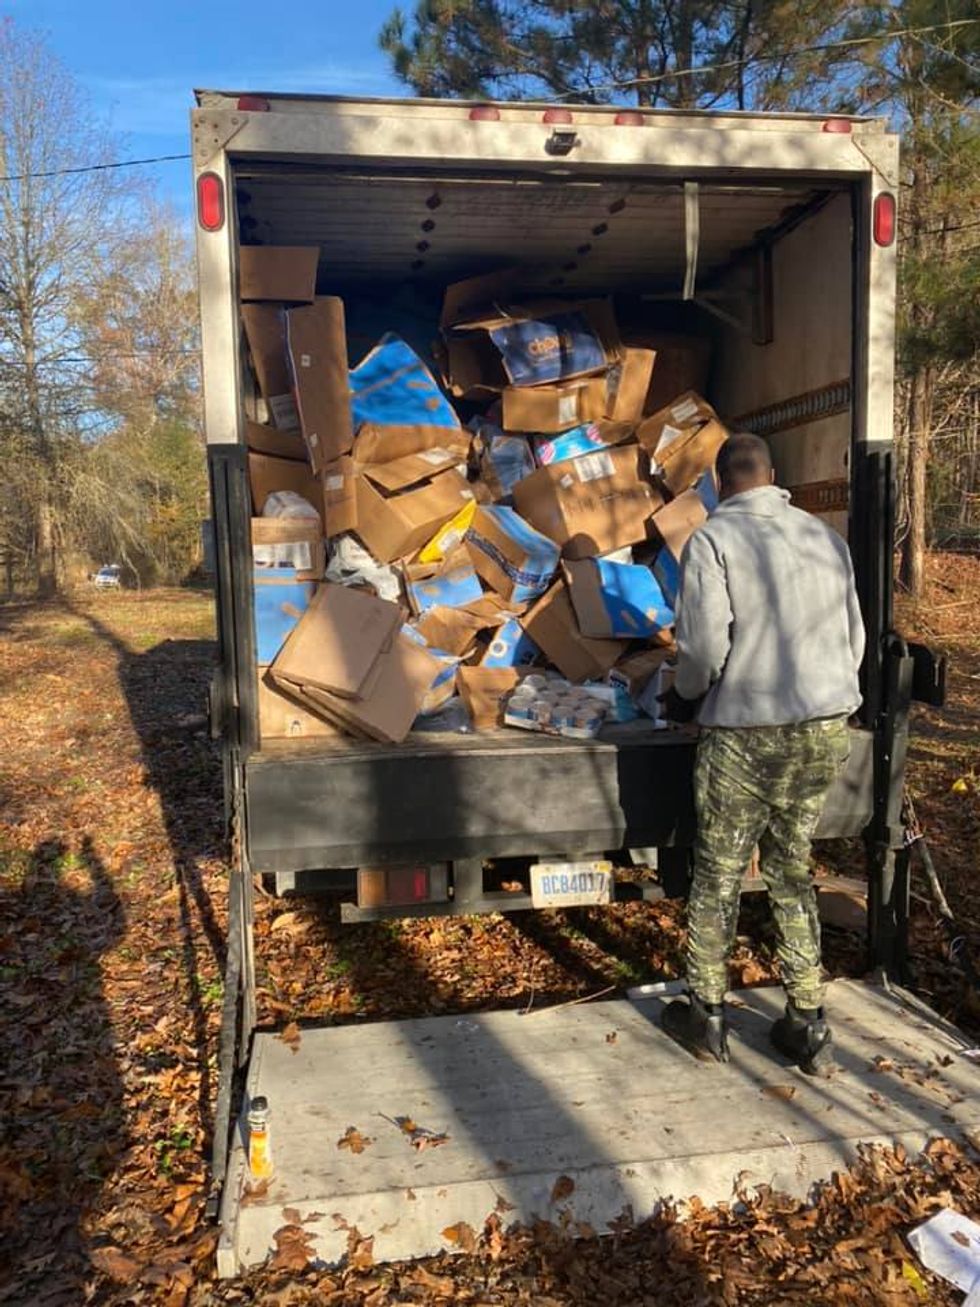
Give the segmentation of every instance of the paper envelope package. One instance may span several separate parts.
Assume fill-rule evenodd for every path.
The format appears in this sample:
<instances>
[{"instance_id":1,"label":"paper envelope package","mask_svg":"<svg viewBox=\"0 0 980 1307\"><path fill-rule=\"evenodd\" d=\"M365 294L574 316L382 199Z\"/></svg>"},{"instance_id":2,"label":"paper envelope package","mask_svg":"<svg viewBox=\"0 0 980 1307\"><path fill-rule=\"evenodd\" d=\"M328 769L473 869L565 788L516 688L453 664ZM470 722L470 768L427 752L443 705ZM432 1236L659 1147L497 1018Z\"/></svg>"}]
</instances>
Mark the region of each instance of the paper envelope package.
<instances>
[{"instance_id":1,"label":"paper envelope package","mask_svg":"<svg viewBox=\"0 0 980 1307\"><path fill-rule=\"evenodd\" d=\"M672 627L674 615L652 571L642 564L622 564L600 559L565 561L564 571L572 604L582 635L598 638L648 638Z\"/></svg>"},{"instance_id":2,"label":"paper envelope package","mask_svg":"<svg viewBox=\"0 0 980 1307\"><path fill-rule=\"evenodd\" d=\"M554 543L527 523L512 508L496 505L480 505L477 509L465 543L475 569L491 589L503 599L524 602L544 592L558 565L560 552Z\"/></svg>"},{"instance_id":3,"label":"paper envelope package","mask_svg":"<svg viewBox=\"0 0 980 1307\"><path fill-rule=\"evenodd\" d=\"M351 409L356 438L354 453L359 463L385 463L420 450L445 444L448 433L460 432L460 423L455 411L422 361L403 340L389 332L350 373Z\"/></svg>"},{"instance_id":4,"label":"paper envelope package","mask_svg":"<svg viewBox=\"0 0 980 1307\"><path fill-rule=\"evenodd\" d=\"M515 507L532 526L561 546L565 557L575 559L603 554L647 539L649 518L663 503L663 497L649 480L647 457L637 445L623 445L540 468L515 486Z\"/></svg>"}]
</instances>

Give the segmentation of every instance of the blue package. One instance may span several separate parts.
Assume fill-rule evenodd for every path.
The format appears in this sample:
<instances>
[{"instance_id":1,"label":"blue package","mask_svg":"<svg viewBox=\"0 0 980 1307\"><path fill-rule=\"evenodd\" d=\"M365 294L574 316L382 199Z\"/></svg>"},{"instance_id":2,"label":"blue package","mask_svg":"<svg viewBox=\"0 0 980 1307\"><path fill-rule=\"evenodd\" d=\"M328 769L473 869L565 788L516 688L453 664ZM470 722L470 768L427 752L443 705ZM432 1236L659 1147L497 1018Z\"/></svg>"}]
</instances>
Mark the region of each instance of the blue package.
<instances>
[{"instance_id":1,"label":"blue package","mask_svg":"<svg viewBox=\"0 0 980 1307\"><path fill-rule=\"evenodd\" d=\"M654 573L645 565L616 563L601 558L595 560L603 606L609 621L609 632L612 637L641 638L652 635L672 625L674 620L674 613Z\"/></svg>"},{"instance_id":2,"label":"blue package","mask_svg":"<svg viewBox=\"0 0 980 1307\"><path fill-rule=\"evenodd\" d=\"M466 537L466 544L488 563L481 573L491 587L497 590L503 598L521 603L541 595L549 584L558 565L560 554L560 547L533 528L513 509L499 505L480 505ZM475 567L480 571L480 563L474 558Z\"/></svg>"},{"instance_id":3,"label":"blue package","mask_svg":"<svg viewBox=\"0 0 980 1307\"><path fill-rule=\"evenodd\" d=\"M664 598L676 614L677 597L679 585L680 562L669 548L665 546L660 549L654 562L652 570L655 578L659 585Z\"/></svg>"},{"instance_id":4,"label":"blue package","mask_svg":"<svg viewBox=\"0 0 980 1307\"><path fill-rule=\"evenodd\" d=\"M538 435L533 438L535 457L539 466L546 466L580 456L609 446L599 433L599 428L593 423L581 425L558 435Z\"/></svg>"},{"instance_id":5,"label":"blue package","mask_svg":"<svg viewBox=\"0 0 980 1307\"><path fill-rule=\"evenodd\" d=\"M410 600L415 611L420 615L435 606L460 607L481 598L483 593L478 576L471 566L460 566L422 580L405 582Z\"/></svg>"},{"instance_id":6,"label":"blue package","mask_svg":"<svg viewBox=\"0 0 980 1307\"><path fill-rule=\"evenodd\" d=\"M710 515L719 504L717 485L712 470L706 470L696 483L694 488L706 510Z\"/></svg>"},{"instance_id":7,"label":"blue package","mask_svg":"<svg viewBox=\"0 0 980 1307\"><path fill-rule=\"evenodd\" d=\"M259 665L267 665L273 662L283 644L312 600L317 585L311 581L301 582L296 580L296 570L291 568L265 568L255 567L254 571L254 618L257 661Z\"/></svg>"},{"instance_id":8,"label":"blue package","mask_svg":"<svg viewBox=\"0 0 980 1307\"><path fill-rule=\"evenodd\" d=\"M526 386L556 381L568 376L573 376L603 369L608 364L605 352L595 330L581 311L551 314L548 318L517 320L489 329L490 338L500 354L503 365L513 386Z\"/></svg>"},{"instance_id":9,"label":"blue package","mask_svg":"<svg viewBox=\"0 0 980 1307\"><path fill-rule=\"evenodd\" d=\"M481 666L487 668L502 668L531 665L540 653L538 647L524 631L517 619L509 619L494 632L486 653L480 661Z\"/></svg>"},{"instance_id":10,"label":"blue package","mask_svg":"<svg viewBox=\"0 0 980 1307\"><path fill-rule=\"evenodd\" d=\"M459 423L456 413L421 360L400 337L388 332L350 374L351 404L355 430L366 423L378 426L420 426L458 429Z\"/></svg>"},{"instance_id":11,"label":"blue package","mask_svg":"<svg viewBox=\"0 0 980 1307\"><path fill-rule=\"evenodd\" d=\"M525 436L505 433L501 428L483 418L474 418L469 425L480 441L481 449L481 468L484 480L496 499L510 495L515 484L531 474L536 469L531 449Z\"/></svg>"}]
</instances>

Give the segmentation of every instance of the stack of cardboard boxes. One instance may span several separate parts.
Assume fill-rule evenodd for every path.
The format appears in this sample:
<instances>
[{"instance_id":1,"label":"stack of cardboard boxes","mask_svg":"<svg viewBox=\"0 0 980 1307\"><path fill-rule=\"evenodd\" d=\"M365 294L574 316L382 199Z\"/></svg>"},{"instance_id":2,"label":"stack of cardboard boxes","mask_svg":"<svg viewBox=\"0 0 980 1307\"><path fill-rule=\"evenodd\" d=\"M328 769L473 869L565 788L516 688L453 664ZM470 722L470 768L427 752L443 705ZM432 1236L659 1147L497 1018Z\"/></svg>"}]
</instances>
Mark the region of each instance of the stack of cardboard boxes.
<instances>
[{"instance_id":1,"label":"stack of cardboard boxes","mask_svg":"<svg viewBox=\"0 0 980 1307\"><path fill-rule=\"evenodd\" d=\"M447 287L435 354L441 379L398 336L386 335L350 370L342 300L315 296L317 249L243 246L240 291L253 390L246 436L253 509L252 533L261 736L346 734L396 743L459 696L475 729L497 728L508 696L528 672L591 687L614 719L656 711L655 689L672 647L679 558L684 544L715 503L713 462L727 433L710 406L691 389L655 410L659 361L652 340L621 339L609 300L528 300L516 296L517 274L493 274ZM702 367L703 357L685 361L683 340L667 345L671 378Z\"/></svg>"}]
</instances>

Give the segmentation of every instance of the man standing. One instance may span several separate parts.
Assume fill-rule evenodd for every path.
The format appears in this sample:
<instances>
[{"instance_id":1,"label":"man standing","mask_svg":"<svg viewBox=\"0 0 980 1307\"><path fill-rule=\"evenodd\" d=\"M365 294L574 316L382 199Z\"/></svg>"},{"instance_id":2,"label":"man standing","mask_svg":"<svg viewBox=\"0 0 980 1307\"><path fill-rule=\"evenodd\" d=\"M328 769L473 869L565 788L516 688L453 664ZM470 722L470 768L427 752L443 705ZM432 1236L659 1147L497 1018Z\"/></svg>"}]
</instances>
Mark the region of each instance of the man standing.
<instances>
[{"instance_id":1,"label":"man standing","mask_svg":"<svg viewBox=\"0 0 980 1307\"><path fill-rule=\"evenodd\" d=\"M860 704L858 676L865 638L847 543L816 517L791 506L789 493L775 486L770 451L761 437L741 432L730 437L718 454L719 507L687 543L682 559L678 599L676 680L663 705L668 720L700 722L695 782L697 825L687 958L690 998L669 1004L663 1017L665 1031L702 1059L729 1060L723 1002L727 984L727 964L735 936L742 878L756 846L775 921L781 974L788 997L785 1015L772 1026L773 1044L809 1074L827 1074L833 1064L830 1032L822 1008L820 927L809 865L810 843L829 788L846 761L849 752L847 720Z\"/></svg>"}]
</instances>

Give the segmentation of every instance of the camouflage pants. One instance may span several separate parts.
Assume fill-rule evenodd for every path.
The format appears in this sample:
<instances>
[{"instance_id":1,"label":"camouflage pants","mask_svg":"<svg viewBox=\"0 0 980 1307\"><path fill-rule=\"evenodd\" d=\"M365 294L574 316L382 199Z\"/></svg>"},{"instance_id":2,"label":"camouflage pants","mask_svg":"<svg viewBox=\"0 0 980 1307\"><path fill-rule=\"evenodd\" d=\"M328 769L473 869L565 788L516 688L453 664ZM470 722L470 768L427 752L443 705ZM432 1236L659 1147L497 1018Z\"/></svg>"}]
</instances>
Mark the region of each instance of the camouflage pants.
<instances>
[{"instance_id":1,"label":"camouflage pants","mask_svg":"<svg viewBox=\"0 0 980 1307\"><path fill-rule=\"evenodd\" d=\"M727 963L734 942L742 879L758 844L761 870L770 899L778 938L778 954L783 982L790 999L799 1007L818 1007L822 998L820 932L815 893L809 868L810 844L828 789L847 760L849 745L846 719L838 718L776 727L702 729L694 777L697 824L694 875L689 906L688 983L704 1002L721 1003L727 987Z\"/></svg>"}]
</instances>

